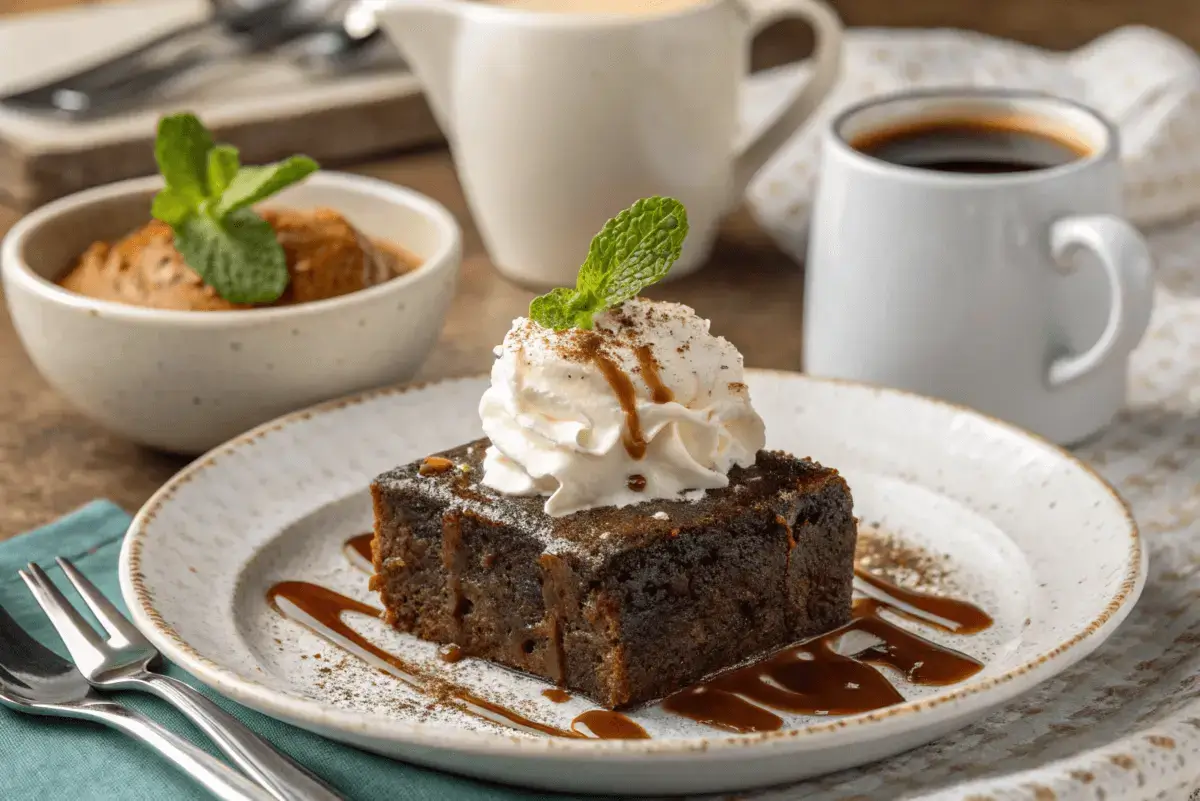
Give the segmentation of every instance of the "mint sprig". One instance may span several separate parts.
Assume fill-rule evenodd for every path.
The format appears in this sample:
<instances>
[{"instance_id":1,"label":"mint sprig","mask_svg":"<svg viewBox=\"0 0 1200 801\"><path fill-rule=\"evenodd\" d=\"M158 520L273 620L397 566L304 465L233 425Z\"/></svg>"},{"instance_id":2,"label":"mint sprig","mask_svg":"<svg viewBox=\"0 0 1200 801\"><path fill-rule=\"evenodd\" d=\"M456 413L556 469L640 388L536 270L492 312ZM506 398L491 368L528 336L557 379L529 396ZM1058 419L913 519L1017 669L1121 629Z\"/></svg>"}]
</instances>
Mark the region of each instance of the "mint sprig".
<instances>
[{"instance_id":1,"label":"mint sprig","mask_svg":"<svg viewBox=\"0 0 1200 801\"><path fill-rule=\"evenodd\" d=\"M634 297L645 288L661 280L679 257L688 231L686 209L674 198L656 196L642 199L607 222L599 234L592 240L586 260L579 270L575 288L559 288L532 300L528 316L536 323L556 331L574 327L588 330L592 328L595 315Z\"/></svg>"},{"instance_id":2,"label":"mint sprig","mask_svg":"<svg viewBox=\"0 0 1200 801\"><path fill-rule=\"evenodd\" d=\"M287 287L289 278L284 252L271 227L249 207L318 170L316 162L302 155L267 165L245 167L241 165L237 148L215 144L209 132L194 115L185 113L161 118L155 144L155 159L167 185L153 199L151 216L172 226L176 247L188 265L225 300L239 304L267 303L278 299Z\"/></svg>"},{"instance_id":3,"label":"mint sprig","mask_svg":"<svg viewBox=\"0 0 1200 801\"><path fill-rule=\"evenodd\" d=\"M217 220L205 214L190 215L176 231L174 243L187 264L197 271L208 285L213 286L222 297L234 303L260 303L278 299L287 287L289 279L281 248L278 261L268 255L279 247L274 230L266 221L249 209L244 209ZM204 265L203 273L195 265Z\"/></svg>"}]
</instances>

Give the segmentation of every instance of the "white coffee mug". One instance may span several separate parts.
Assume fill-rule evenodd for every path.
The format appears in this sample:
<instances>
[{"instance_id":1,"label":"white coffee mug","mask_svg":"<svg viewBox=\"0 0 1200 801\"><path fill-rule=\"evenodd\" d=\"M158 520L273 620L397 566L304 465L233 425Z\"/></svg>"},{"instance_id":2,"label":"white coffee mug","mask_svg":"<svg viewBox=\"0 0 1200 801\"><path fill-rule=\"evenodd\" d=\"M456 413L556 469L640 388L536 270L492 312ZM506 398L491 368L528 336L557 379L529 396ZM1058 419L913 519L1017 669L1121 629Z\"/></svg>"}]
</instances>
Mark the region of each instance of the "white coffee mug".
<instances>
[{"instance_id":1,"label":"white coffee mug","mask_svg":"<svg viewBox=\"0 0 1200 801\"><path fill-rule=\"evenodd\" d=\"M608 219L643 196L676 196L687 207L691 232L670 277L679 277L697 269L710 251L721 216L737 204L754 173L801 126L835 83L840 68L841 24L822 0L696 0L619 13L576 13L596 6L575 0L536 3L553 11L460 0L368 0L379 22L410 63L449 142L466 198L491 259L508 278L535 287L572 285L592 239ZM817 33L812 73L773 121L751 136L739 129L739 90L748 71L750 38L769 24L789 16L807 20Z\"/></svg>"},{"instance_id":2,"label":"white coffee mug","mask_svg":"<svg viewBox=\"0 0 1200 801\"><path fill-rule=\"evenodd\" d=\"M968 405L1064 444L1079 442L1106 426L1125 402L1128 358L1147 328L1153 301L1153 268L1147 245L1122 216L1122 181L1117 130L1098 114L1073 102L1027 92L944 90L901 94L867 101L840 114L824 133L821 169L809 239L805 295L803 358L806 372L891 386ZM1056 166L998 174L971 174L905 166L856 150L850 143L890 130L912 129L944 119L983 123L999 118L1022 119L1037 128L1060 131L1083 147L1081 155Z\"/></svg>"}]
</instances>

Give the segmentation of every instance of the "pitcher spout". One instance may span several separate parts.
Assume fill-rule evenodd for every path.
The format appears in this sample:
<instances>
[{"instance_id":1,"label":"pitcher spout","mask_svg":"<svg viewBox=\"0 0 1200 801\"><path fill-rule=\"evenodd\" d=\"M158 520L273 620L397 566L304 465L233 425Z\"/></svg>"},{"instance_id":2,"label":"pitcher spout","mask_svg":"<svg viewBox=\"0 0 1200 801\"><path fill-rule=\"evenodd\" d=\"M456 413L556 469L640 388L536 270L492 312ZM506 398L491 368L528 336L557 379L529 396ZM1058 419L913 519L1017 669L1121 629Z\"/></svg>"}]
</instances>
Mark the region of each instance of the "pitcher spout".
<instances>
[{"instance_id":1,"label":"pitcher spout","mask_svg":"<svg viewBox=\"0 0 1200 801\"><path fill-rule=\"evenodd\" d=\"M451 93L453 68L463 10L458 0L365 0L361 5L371 11L380 27L393 42L420 83L436 120L448 139L453 135L454 123Z\"/></svg>"}]
</instances>

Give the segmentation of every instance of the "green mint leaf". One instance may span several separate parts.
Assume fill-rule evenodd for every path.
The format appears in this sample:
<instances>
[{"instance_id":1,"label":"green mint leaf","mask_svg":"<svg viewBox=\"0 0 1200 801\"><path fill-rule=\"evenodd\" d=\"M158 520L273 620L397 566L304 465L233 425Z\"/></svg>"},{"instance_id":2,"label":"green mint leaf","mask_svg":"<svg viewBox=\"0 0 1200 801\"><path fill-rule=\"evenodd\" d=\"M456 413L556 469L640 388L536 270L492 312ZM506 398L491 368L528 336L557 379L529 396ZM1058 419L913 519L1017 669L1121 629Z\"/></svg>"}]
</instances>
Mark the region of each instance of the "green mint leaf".
<instances>
[{"instance_id":1,"label":"green mint leaf","mask_svg":"<svg viewBox=\"0 0 1200 801\"><path fill-rule=\"evenodd\" d=\"M161 118L159 122L155 144L155 159L167 185L181 197L196 205L209 196L207 173L208 152L213 148L213 141L209 132L194 115L185 113Z\"/></svg>"},{"instance_id":2,"label":"green mint leaf","mask_svg":"<svg viewBox=\"0 0 1200 801\"><path fill-rule=\"evenodd\" d=\"M223 193L239 172L240 166L238 149L228 145L218 145L210 150L207 157L207 179L210 196L217 197Z\"/></svg>"},{"instance_id":3,"label":"green mint leaf","mask_svg":"<svg viewBox=\"0 0 1200 801\"><path fill-rule=\"evenodd\" d=\"M563 288L558 288L533 300L530 306L530 318L541 325L556 330L564 330L572 327L587 330L592 330L594 315L603 308L596 297L590 293Z\"/></svg>"},{"instance_id":4,"label":"green mint leaf","mask_svg":"<svg viewBox=\"0 0 1200 801\"><path fill-rule=\"evenodd\" d=\"M171 187L167 187L157 193L152 201L151 216L173 227L178 226L196 211L196 205L188 198L182 195Z\"/></svg>"},{"instance_id":5,"label":"green mint leaf","mask_svg":"<svg viewBox=\"0 0 1200 801\"><path fill-rule=\"evenodd\" d=\"M609 221L591 243L586 261L579 269L575 290L560 288L531 301L529 317L543 326L558 330L574 327L592 329L594 315L634 297L644 288L662 279L680 255L688 230L686 210L680 202L672 198L656 196L640 200Z\"/></svg>"},{"instance_id":6,"label":"green mint leaf","mask_svg":"<svg viewBox=\"0 0 1200 801\"><path fill-rule=\"evenodd\" d=\"M220 297L237 304L267 303L279 299L290 281L285 254L272 227L248 207L309 175L319 167L313 160L301 155L269 165L242 167L237 149L229 145L215 145L211 135L195 115L184 113L163 117L159 122L154 154L167 186L153 198L152 215L173 227L176 246L185 260Z\"/></svg>"},{"instance_id":7,"label":"green mint leaf","mask_svg":"<svg viewBox=\"0 0 1200 801\"><path fill-rule=\"evenodd\" d=\"M688 229L686 209L674 198L653 197L640 200L608 222L591 243L587 260L580 271L580 284L584 283L600 297L604 308L611 308L638 295L641 290L661 280L679 257Z\"/></svg>"},{"instance_id":8,"label":"green mint leaf","mask_svg":"<svg viewBox=\"0 0 1200 801\"><path fill-rule=\"evenodd\" d=\"M306 156L295 156L283 161L261 166L242 167L221 195L213 209L215 216L222 217L261 201L288 186L301 180L318 169L317 163Z\"/></svg>"},{"instance_id":9,"label":"green mint leaf","mask_svg":"<svg viewBox=\"0 0 1200 801\"><path fill-rule=\"evenodd\" d=\"M269 303L278 299L286 289L289 279L284 253L270 225L250 209L242 209L220 219L204 214L192 214L175 231L175 244L189 266L224 299L237 304Z\"/></svg>"},{"instance_id":10,"label":"green mint leaf","mask_svg":"<svg viewBox=\"0 0 1200 801\"><path fill-rule=\"evenodd\" d=\"M576 300L577 294L574 290L563 288L557 288L546 294L534 299L530 305L529 317L541 326L555 330L564 330L575 326L577 313L572 307L572 303Z\"/></svg>"}]
</instances>

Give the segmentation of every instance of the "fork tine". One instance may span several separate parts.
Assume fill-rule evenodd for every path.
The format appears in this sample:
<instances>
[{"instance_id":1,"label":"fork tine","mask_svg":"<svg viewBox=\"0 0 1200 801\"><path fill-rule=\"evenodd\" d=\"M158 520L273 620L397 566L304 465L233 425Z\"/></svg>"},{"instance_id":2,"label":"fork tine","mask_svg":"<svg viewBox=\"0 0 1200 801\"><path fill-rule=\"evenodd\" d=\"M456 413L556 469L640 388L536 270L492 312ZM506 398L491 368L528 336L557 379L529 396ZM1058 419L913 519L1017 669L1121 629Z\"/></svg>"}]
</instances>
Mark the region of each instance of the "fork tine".
<instances>
[{"instance_id":1,"label":"fork tine","mask_svg":"<svg viewBox=\"0 0 1200 801\"><path fill-rule=\"evenodd\" d=\"M103 660L104 643L93 628L71 605L40 567L30 562L25 571L18 571L35 599L52 623L76 663Z\"/></svg>"},{"instance_id":2,"label":"fork tine","mask_svg":"<svg viewBox=\"0 0 1200 801\"><path fill-rule=\"evenodd\" d=\"M98 589L95 585L74 567L66 558L58 557L56 561L68 579L78 592L104 629L114 638L123 638L127 644L143 646L148 643L143 636Z\"/></svg>"}]
</instances>

